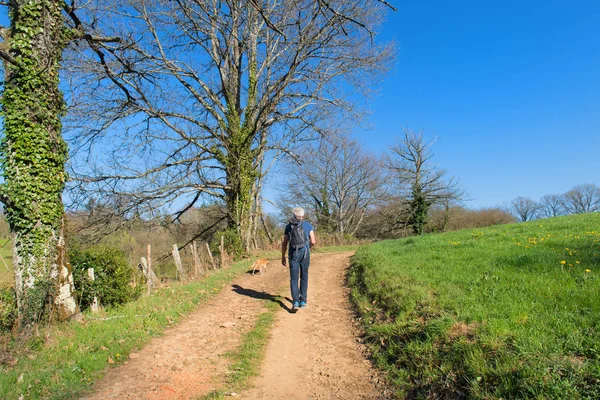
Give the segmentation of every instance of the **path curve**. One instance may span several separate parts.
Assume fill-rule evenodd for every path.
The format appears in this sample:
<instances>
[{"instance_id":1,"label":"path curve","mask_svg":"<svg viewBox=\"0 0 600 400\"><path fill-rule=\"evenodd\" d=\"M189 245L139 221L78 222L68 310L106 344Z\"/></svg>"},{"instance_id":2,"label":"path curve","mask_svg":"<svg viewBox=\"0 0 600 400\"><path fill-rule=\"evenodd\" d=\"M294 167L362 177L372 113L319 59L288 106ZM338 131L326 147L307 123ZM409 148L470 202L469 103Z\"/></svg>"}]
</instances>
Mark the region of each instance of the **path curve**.
<instances>
[{"instance_id":1,"label":"path curve","mask_svg":"<svg viewBox=\"0 0 600 400\"><path fill-rule=\"evenodd\" d=\"M236 397L247 399L385 399L376 383L379 381L357 340L344 282L344 273L352 253L336 253L312 254L309 277L309 306L295 314L288 313L289 303L283 304L277 315L260 374L252 383L252 388ZM109 370L103 379L94 385L92 393L84 400L123 399L163 400L170 399L196 399L221 388L231 360L223 356L238 346L244 333L252 328L260 314L266 310L265 299L280 295L289 299L289 272L277 261L272 261L264 275L253 276L246 274L238 278L212 299L184 318L162 336L154 339L124 364Z\"/></svg>"}]
</instances>

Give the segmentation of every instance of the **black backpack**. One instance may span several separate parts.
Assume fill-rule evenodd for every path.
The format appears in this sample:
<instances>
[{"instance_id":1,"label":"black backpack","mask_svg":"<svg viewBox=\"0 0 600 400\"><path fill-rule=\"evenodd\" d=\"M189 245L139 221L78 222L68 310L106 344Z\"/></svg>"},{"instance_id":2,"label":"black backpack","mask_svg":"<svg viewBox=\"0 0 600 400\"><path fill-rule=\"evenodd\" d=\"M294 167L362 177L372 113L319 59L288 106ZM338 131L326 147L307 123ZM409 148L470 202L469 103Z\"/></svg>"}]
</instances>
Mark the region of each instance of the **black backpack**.
<instances>
[{"instance_id":1,"label":"black backpack","mask_svg":"<svg viewBox=\"0 0 600 400\"><path fill-rule=\"evenodd\" d=\"M306 245L306 236L305 231L302 226L302 222L297 223L291 223L290 241L290 245L292 249L296 250L296 251L302 248Z\"/></svg>"}]
</instances>

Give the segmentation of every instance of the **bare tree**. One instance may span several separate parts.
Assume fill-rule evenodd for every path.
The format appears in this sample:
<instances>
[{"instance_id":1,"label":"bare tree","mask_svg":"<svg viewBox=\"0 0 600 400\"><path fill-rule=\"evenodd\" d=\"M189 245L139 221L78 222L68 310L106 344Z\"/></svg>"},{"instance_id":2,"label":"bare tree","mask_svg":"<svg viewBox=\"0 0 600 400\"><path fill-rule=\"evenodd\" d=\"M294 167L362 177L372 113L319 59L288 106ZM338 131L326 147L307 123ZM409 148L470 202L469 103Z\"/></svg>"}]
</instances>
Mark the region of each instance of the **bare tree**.
<instances>
[{"instance_id":1,"label":"bare tree","mask_svg":"<svg viewBox=\"0 0 600 400\"><path fill-rule=\"evenodd\" d=\"M565 205L564 195L556 194L548 194L541 197L539 204L541 214L545 217L554 217L564 215L566 210Z\"/></svg>"},{"instance_id":2,"label":"bare tree","mask_svg":"<svg viewBox=\"0 0 600 400\"><path fill-rule=\"evenodd\" d=\"M358 92L368 96L370 86L381 78L393 56L392 46L379 44L373 40L388 7L380 1L243 1L199 0L191 1L143 0L118 1L107 0L97 2L108 17L102 23L111 25L118 35L125 25L128 31L135 32L136 43L123 51L106 47L105 52L113 61L99 66L81 61L89 54L79 54L70 68L79 70L78 78L72 80L73 120L73 148L92 155L73 164L74 174L87 190L105 194L126 194L131 207L151 209L176 203L181 206L176 218L208 197L220 199L226 206L228 224L242 236L247 248L259 222L262 179L281 153L292 153L300 143L326 135L337 123L340 112L351 118L360 117L360 111L352 100ZM111 80L98 80L108 69ZM101 146L102 152L93 152L93 145Z\"/></svg>"},{"instance_id":3,"label":"bare tree","mask_svg":"<svg viewBox=\"0 0 600 400\"><path fill-rule=\"evenodd\" d=\"M306 147L298 157L299 163L289 163L286 169L288 184L284 191L284 202L306 206L313 211L320 231L354 235L364 220L367 210L381 203L386 195L386 183L381 164L374 156L365 152L358 142L344 138L340 138L333 141L322 141L318 147Z\"/></svg>"},{"instance_id":4,"label":"bare tree","mask_svg":"<svg viewBox=\"0 0 600 400\"><path fill-rule=\"evenodd\" d=\"M600 211L600 187L594 184L584 184L576 186L564 194L564 203L568 212L576 214Z\"/></svg>"},{"instance_id":5,"label":"bare tree","mask_svg":"<svg viewBox=\"0 0 600 400\"><path fill-rule=\"evenodd\" d=\"M520 221L524 222L535 219L539 216L540 209L540 205L536 202L530 198L521 196L516 198L511 201L511 208L515 215Z\"/></svg>"},{"instance_id":6,"label":"bare tree","mask_svg":"<svg viewBox=\"0 0 600 400\"><path fill-rule=\"evenodd\" d=\"M432 164L431 160L434 155L431 148L436 141L427 141L424 137L422 132L416 133L409 129L404 129L404 136L398 140L397 144L391 147L385 166L392 172L395 183L402 196L408 204L409 213L403 222L412 227L413 233L419 235L423 233L423 228L427 221L429 207L434 204L444 204L449 205L453 201L459 201L464 198L465 194L460 188L457 180L453 177L448 177L446 171Z\"/></svg>"}]
</instances>

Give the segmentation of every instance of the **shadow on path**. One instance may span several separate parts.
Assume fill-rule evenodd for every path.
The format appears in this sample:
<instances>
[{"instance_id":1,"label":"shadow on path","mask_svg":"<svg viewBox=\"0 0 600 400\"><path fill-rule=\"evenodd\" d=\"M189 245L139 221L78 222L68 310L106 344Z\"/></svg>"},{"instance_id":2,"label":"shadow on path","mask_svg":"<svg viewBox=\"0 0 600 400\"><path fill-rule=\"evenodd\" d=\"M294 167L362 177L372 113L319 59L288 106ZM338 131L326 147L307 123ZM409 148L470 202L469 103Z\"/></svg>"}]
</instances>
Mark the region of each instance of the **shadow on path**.
<instances>
[{"instance_id":1,"label":"shadow on path","mask_svg":"<svg viewBox=\"0 0 600 400\"><path fill-rule=\"evenodd\" d=\"M247 296L256 299L262 300L266 300L277 303L279 306L289 312L291 312L291 307L288 307L282 300L281 296L275 295L270 294L265 292L261 292L251 289L244 288L236 284L232 285L233 291L241 295ZM284 298L288 301L290 299Z\"/></svg>"}]
</instances>

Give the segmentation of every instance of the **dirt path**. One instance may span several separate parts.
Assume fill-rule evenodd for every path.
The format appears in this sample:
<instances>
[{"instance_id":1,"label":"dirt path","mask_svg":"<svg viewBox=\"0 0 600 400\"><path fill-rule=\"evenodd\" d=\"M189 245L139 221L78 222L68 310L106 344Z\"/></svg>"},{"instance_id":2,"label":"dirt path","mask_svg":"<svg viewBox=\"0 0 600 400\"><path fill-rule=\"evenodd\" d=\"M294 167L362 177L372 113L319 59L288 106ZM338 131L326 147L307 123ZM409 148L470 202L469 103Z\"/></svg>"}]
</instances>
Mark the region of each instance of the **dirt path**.
<instances>
[{"instance_id":1,"label":"dirt path","mask_svg":"<svg viewBox=\"0 0 600 400\"><path fill-rule=\"evenodd\" d=\"M281 304L259 377L254 380L253 388L236 397L247 399L382 399L374 382L378 379L363 356L356 338L343 281L344 272L351 253L313 254L309 280L309 306L295 314L288 313L289 303ZM289 299L289 273L275 260L264 275L252 276L247 274L239 278L207 304L202 306L160 337L154 339L138 353L133 354L127 363L109 371L103 380L97 383L93 394L84 399L195 399L220 388L231 361L223 355L239 346L243 334L252 328L259 314L265 310L265 300L279 294Z\"/></svg>"},{"instance_id":2,"label":"dirt path","mask_svg":"<svg viewBox=\"0 0 600 400\"><path fill-rule=\"evenodd\" d=\"M260 377L255 382L255 388L241 395L245 399L377 399L382 398L373 382L378 378L371 369L369 361L365 359L357 342L344 286L344 271L347 266L351 253L336 253L313 258L309 273L309 304L307 308L299 310L296 314L280 313L272 334L272 338L268 346ZM287 286L283 293L287 293Z\"/></svg>"}]
</instances>

